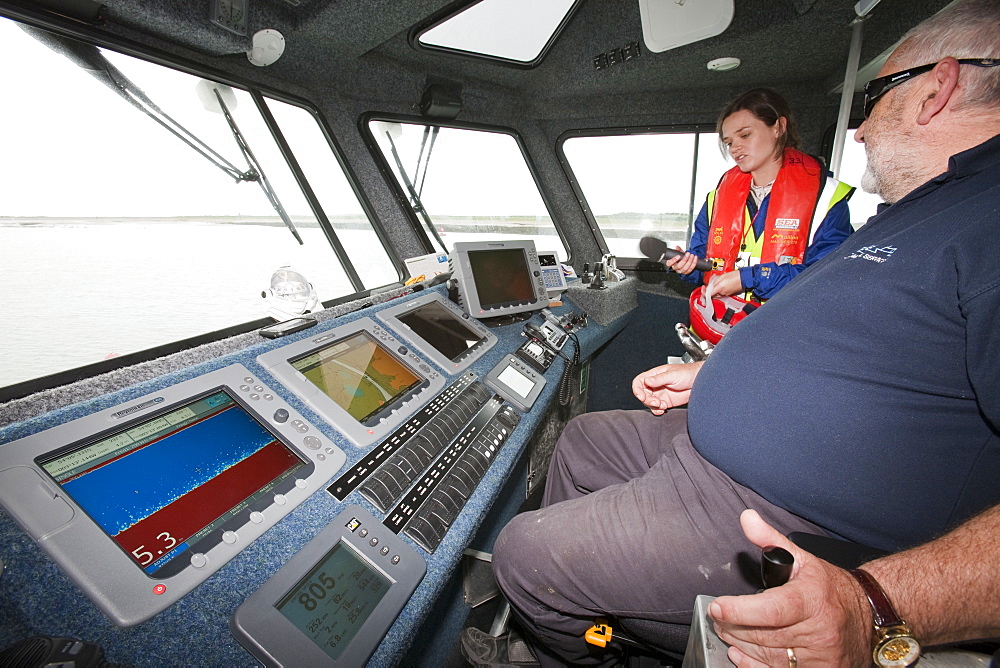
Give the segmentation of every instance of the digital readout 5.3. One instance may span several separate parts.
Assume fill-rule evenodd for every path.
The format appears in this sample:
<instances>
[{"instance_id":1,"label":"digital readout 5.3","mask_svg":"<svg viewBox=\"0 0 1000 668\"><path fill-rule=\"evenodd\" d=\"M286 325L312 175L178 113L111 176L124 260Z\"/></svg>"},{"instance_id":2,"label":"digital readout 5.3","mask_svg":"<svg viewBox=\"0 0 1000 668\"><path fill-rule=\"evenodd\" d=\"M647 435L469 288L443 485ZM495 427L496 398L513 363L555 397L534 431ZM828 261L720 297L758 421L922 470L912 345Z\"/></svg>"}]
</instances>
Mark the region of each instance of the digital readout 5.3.
<instances>
[{"instance_id":1,"label":"digital readout 5.3","mask_svg":"<svg viewBox=\"0 0 1000 668\"><path fill-rule=\"evenodd\" d=\"M220 390L159 414L131 427L40 464L63 489L147 574L153 574L228 519L229 515L304 466L304 462L224 391Z\"/></svg>"}]
</instances>

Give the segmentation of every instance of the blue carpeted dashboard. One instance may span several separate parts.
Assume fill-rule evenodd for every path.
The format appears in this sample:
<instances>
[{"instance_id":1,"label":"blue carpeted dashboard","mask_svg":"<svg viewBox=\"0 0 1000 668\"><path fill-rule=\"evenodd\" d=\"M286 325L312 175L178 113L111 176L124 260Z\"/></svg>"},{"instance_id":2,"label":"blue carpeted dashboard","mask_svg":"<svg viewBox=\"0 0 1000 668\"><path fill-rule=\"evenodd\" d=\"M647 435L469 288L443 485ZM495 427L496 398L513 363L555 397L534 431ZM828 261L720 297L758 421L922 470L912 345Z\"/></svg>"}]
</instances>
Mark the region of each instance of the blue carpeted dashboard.
<instances>
[{"instance_id":1,"label":"blue carpeted dashboard","mask_svg":"<svg viewBox=\"0 0 1000 668\"><path fill-rule=\"evenodd\" d=\"M228 622L236 608L348 505L359 504L381 519L385 517L355 490L341 502L325 490L329 480L285 517L189 594L145 623L122 629L111 623L8 515L0 511L0 557L6 566L0 584L0 647L33 635L70 636L103 646L110 661L135 665L164 666L255 665L255 660L230 634ZM399 664L458 566L464 548L469 545L557 393L558 380L566 362L558 357L545 375L547 382L533 409L524 415L435 552L429 555L401 534L426 559L427 573L373 655L368 665L386 666ZM381 303L322 319L316 327L273 341L254 335L237 336L232 350L221 353L212 350L196 363L178 365L162 374L40 414L10 422L0 429L1 445L238 362L265 381L278 394L347 454L344 472L372 449L356 447L256 362L258 355L379 312L414 295L404 294ZM499 342L468 368L482 380L497 363L523 343L520 323L492 329ZM587 359L624 327L630 317L624 314L605 326L594 322L578 333L581 359ZM553 309L555 314L581 310L569 301ZM440 368L448 383L458 377ZM574 343L568 343L565 350L571 354Z\"/></svg>"}]
</instances>

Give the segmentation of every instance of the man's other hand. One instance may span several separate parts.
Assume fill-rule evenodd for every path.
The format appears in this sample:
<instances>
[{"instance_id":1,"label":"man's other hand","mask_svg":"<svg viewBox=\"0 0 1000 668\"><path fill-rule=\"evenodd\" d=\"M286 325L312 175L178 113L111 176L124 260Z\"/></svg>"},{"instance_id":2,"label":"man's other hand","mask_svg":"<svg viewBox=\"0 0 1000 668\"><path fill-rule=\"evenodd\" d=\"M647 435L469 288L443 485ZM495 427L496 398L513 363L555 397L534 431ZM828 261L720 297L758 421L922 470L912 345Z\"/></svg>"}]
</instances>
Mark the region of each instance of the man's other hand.
<instances>
[{"instance_id":1,"label":"man's other hand","mask_svg":"<svg viewBox=\"0 0 1000 668\"><path fill-rule=\"evenodd\" d=\"M687 404L694 381L703 362L686 364L668 364L659 366L644 372L635 377L632 383L633 394L656 415L662 415L667 409Z\"/></svg>"}]
</instances>

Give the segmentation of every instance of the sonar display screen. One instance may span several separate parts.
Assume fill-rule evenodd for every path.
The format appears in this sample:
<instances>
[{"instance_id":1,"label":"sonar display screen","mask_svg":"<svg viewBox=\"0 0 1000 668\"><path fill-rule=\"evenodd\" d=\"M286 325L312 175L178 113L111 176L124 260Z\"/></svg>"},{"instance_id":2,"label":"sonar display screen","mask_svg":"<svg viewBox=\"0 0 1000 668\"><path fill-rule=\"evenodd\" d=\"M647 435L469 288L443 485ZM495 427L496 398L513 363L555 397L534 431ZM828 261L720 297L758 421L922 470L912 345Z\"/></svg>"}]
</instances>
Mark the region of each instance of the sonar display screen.
<instances>
[{"instance_id":1,"label":"sonar display screen","mask_svg":"<svg viewBox=\"0 0 1000 668\"><path fill-rule=\"evenodd\" d=\"M400 321L449 360L456 361L460 356L485 338L474 331L453 312L437 301L431 301L407 313L397 316Z\"/></svg>"},{"instance_id":2,"label":"sonar display screen","mask_svg":"<svg viewBox=\"0 0 1000 668\"><path fill-rule=\"evenodd\" d=\"M38 463L59 485L149 576L169 577L187 566L186 560L173 560L214 533L215 542L221 533L217 530L307 464L295 454L222 389L170 409L107 436ZM202 553L212 546L199 546Z\"/></svg>"},{"instance_id":3,"label":"sonar display screen","mask_svg":"<svg viewBox=\"0 0 1000 668\"><path fill-rule=\"evenodd\" d=\"M360 423L367 425L381 413L391 407L411 390L422 383L423 379L414 373L365 331L360 331L297 359L290 360L291 365L320 390Z\"/></svg>"}]
</instances>

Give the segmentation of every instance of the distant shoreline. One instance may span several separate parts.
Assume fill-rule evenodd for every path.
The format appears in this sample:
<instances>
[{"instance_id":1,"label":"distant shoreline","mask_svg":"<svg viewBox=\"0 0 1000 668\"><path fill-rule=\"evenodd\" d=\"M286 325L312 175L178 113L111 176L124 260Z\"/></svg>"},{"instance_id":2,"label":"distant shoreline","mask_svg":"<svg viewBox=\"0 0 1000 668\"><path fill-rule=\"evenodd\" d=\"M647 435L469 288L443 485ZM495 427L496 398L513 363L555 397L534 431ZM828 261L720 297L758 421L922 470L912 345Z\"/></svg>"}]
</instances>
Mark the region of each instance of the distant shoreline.
<instances>
[{"instance_id":1,"label":"distant shoreline","mask_svg":"<svg viewBox=\"0 0 1000 668\"><path fill-rule=\"evenodd\" d=\"M165 217L105 216L96 217L19 216L0 216L0 228L14 228L77 226L95 226L133 224L151 225L166 224L213 225L248 225L268 227L284 227L282 220L274 216L187 216ZM552 222L546 217L521 215L517 216L436 216L433 223L440 232L466 233L550 234ZM644 214L629 212L597 216L599 226L606 237L637 238L650 233L687 232L688 214L671 213L663 214ZM334 229L371 229L371 224L365 214L346 214L330 218ZM314 218L305 216L292 216L291 220L297 228L320 228Z\"/></svg>"}]
</instances>

